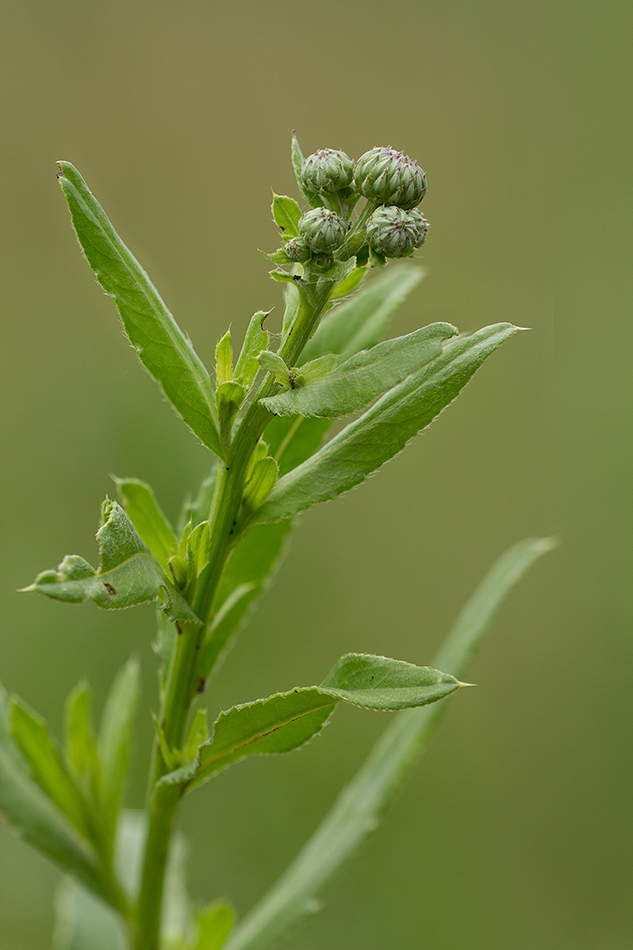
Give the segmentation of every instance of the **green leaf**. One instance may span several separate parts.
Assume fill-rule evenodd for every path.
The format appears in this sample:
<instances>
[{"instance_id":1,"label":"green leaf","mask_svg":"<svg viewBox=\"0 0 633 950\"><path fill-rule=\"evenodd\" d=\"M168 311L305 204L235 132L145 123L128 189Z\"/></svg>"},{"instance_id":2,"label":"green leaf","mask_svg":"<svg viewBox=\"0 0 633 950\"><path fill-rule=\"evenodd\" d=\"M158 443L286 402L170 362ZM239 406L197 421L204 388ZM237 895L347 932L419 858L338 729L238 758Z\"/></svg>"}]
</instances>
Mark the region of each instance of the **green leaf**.
<instances>
[{"instance_id":1,"label":"green leaf","mask_svg":"<svg viewBox=\"0 0 633 950\"><path fill-rule=\"evenodd\" d=\"M366 267L357 267L349 273L345 279L340 282L330 295L330 300L335 301L348 296L357 291L360 286L367 277L368 271Z\"/></svg>"},{"instance_id":2,"label":"green leaf","mask_svg":"<svg viewBox=\"0 0 633 950\"><path fill-rule=\"evenodd\" d=\"M230 906L221 902L216 902L200 912L198 916L198 932L196 941L190 946L189 950L221 950L233 926L233 912Z\"/></svg>"},{"instance_id":3,"label":"green leaf","mask_svg":"<svg viewBox=\"0 0 633 950\"><path fill-rule=\"evenodd\" d=\"M99 754L102 767L104 816L112 837L122 800L129 766L134 730L134 721L137 709L140 689L140 671L138 661L132 657L116 675L113 681L102 713L98 741Z\"/></svg>"},{"instance_id":4,"label":"green leaf","mask_svg":"<svg viewBox=\"0 0 633 950\"><path fill-rule=\"evenodd\" d=\"M160 385L169 401L200 440L218 456L223 457L215 411L214 391L208 372L170 313L147 275L114 230L103 210L90 191L78 171L69 162L60 162L58 178L69 206L73 225L86 258L102 287L115 301L127 335L145 367Z\"/></svg>"},{"instance_id":5,"label":"green leaf","mask_svg":"<svg viewBox=\"0 0 633 950\"><path fill-rule=\"evenodd\" d=\"M195 711L183 749L183 759L190 760L196 758L200 747L208 738L207 717L207 711L199 708Z\"/></svg>"},{"instance_id":6,"label":"green leaf","mask_svg":"<svg viewBox=\"0 0 633 950\"><path fill-rule=\"evenodd\" d=\"M322 442L325 434L332 424L331 419L315 417L309 419L305 417L287 417L277 416L272 419L265 430L264 437L269 445L271 453L277 460L280 476L285 474L306 460L318 449Z\"/></svg>"},{"instance_id":7,"label":"green leaf","mask_svg":"<svg viewBox=\"0 0 633 950\"><path fill-rule=\"evenodd\" d=\"M262 404L273 413L285 415L290 414L334 418L362 408L441 354L443 341L458 331L449 324L437 323L415 331L405 336L389 340L356 354L326 375L300 386L300 376L296 381L296 389L263 399ZM312 366L316 360L306 366Z\"/></svg>"},{"instance_id":8,"label":"green leaf","mask_svg":"<svg viewBox=\"0 0 633 950\"><path fill-rule=\"evenodd\" d=\"M101 881L94 856L86 844L30 776L28 766L9 733L9 705L5 690L0 685L0 810L9 825L15 833L64 870L69 872L104 900L112 900L112 896Z\"/></svg>"},{"instance_id":9,"label":"green leaf","mask_svg":"<svg viewBox=\"0 0 633 950\"><path fill-rule=\"evenodd\" d=\"M89 599L103 609L119 609L158 600L160 607L170 619L186 622L199 622L180 593L167 578L159 563L152 557L124 510L117 503L106 500L103 506L103 524L97 533L100 557L100 566L97 572L81 557L74 555L66 556L55 571L46 571L38 575L33 585L25 590L36 590L54 599L72 603L82 603Z\"/></svg>"},{"instance_id":10,"label":"green leaf","mask_svg":"<svg viewBox=\"0 0 633 950\"><path fill-rule=\"evenodd\" d=\"M307 914L313 913L322 889L370 832L378 826L381 815L394 798L404 779L428 743L447 706L441 704L400 712L393 719L356 775L340 793L333 807L294 860L265 895L237 924L223 950L267 950L278 943ZM455 676L464 676L468 662L480 643L495 613L511 589L535 561L553 546L549 539L527 539L514 546L500 558L464 608L445 643L433 661L435 665L450 669Z\"/></svg>"},{"instance_id":11,"label":"green leaf","mask_svg":"<svg viewBox=\"0 0 633 950\"><path fill-rule=\"evenodd\" d=\"M298 224L301 217L301 209L295 200L286 196L280 196L273 193L273 200L271 208L274 221L283 233L284 240L299 236Z\"/></svg>"},{"instance_id":12,"label":"green leaf","mask_svg":"<svg viewBox=\"0 0 633 950\"><path fill-rule=\"evenodd\" d=\"M126 513L152 555L166 571L170 557L178 550L178 543L172 527L159 505L151 486L139 480L131 478L121 479L115 476L114 480Z\"/></svg>"},{"instance_id":13,"label":"green leaf","mask_svg":"<svg viewBox=\"0 0 633 950\"><path fill-rule=\"evenodd\" d=\"M308 201L312 203L316 196L304 188L301 174L304 162L304 158L296 135L293 133L291 141L291 161L297 184L301 193Z\"/></svg>"},{"instance_id":14,"label":"green leaf","mask_svg":"<svg viewBox=\"0 0 633 950\"><path fill-rule=\"evenodd\" d=\"M188 536L192 526L196 526L203 521L208 520L212 505L217 478L217 466L215 464L203 481L197 495L194 500L189 499L185 505L181 515L179 524ZM186 529L187 524L191 527Z\"/></svg>"},{"instance_id":15,"label":"green leaf","mask_svg":"<svg viewBox=\"0 0 633 950\"><path fill-rule=\"evenodd\" d=\"M55 901L55 928L53 940L53 950L127 950L127 943L124 929L119 915L70 878L65 878L58 888Z\"/></svg>"},{"instance_id":16,"label":"green leaf","mask_svg":"<svg viewBox=\"0 0 633 950\"><path fill-rule=\"evenodd\" d=\"M216 389L220 387L225 382L233 380L233 357L231 341L231 333L229 329L216 345L215 355L216 363Z\"/></svg>"},{"instance_id":17,"label":"green leaf","mask_svg":"<svg viewBox=\"0 0 633 950\"><path fill-rule=\"evenodd\" d=\"M199 768L192 785L198 785L229 765L249 755L282 753L298 748L320 731L337 703L342 700L365 708L392 710L424 705L446 697L462 685L454 677L436 670L386 658L359 654L348 654L340 659L319 687L304 687L238 706L220 714L211 739L201 747Z\"/></svg>"},{"instance_id":18,"label":"green leaf","mask_svg":"<svg viewBox=\"0 0 633 950\"><path fill-rule=\"evenodd\" d=\"M498 324L483 329L468 337L459 337L447 343L441 355L388 392L358 419L348 425L314 455L279 480L266 501L253 517L255 522L266 523L291 517L318 502L324 502L352 488L401 451L411 438L431 423L438 414L453 401L485 359L503 342L518 330L510 324Z\"/></svg>"},{"instance_id":19,"label":"green leaf","mask_svg":"<svg viewBox=\"0 0 633 950\"><path fill-rule=\"evenodd\" d=\"M374 279L354 297L339 304L324 318L316 332L303 351L303 359L308 360L327 353L335 353L347 357L359 351L373 346L380 341L394 313L411 291L421 280L422 272L415 267L404 264L391 266L385 273Z\"/></svg>"},{"instance_id":20,"label":"green leaf","mask_svg":"<svg viewBox=\"0 0 633 950\"><path fill-rule=\"evenodd\" d=\"M230 431L230 427L238 411L244 400L245 393L242 387L236 381L226 381L219 386L217 393L217 404L221 430L224 437L227 437Z\"/></svg>"},{"instance_id":21,"label":"green leaf","mask_svg":"<svg viewBox=\"0 0 633 950\"><path fill-rule=\"evenodd\" d=\"M258 354L257 359L260 365L267 371L273 374L279 383L287 387L290 387L290 370L284 361L278 354L268 350L264 350Z\"/></svg>"},{"instance_id":22,"label":"green leaf","mask_svg":"<svg viewBox=\"0 0 633 950\"><path fill-rule=\"evenodd\" d=\"M252 317L246 332L240 354L235 369L235 377L245 391L249 390L260 367L257 357L260 352L267 349L269 336L268 331L263 328L263 324L270 311L258 311Z\"/></svg>"},{"instance_id":23,"label":"green leaf","mask_svg":"<svg viewBox=\"0 0 633 950\"><path fill-rule=\"evenodd\" d=\"M279 564L290 528L290 522L282 522L272 525L253 526L240 541L231 554L218 588L213 609L214 620L207 633L198 663L197 674L201 681L206 682L220 659L225 653L232 637L240 630L257 599L266 587Z\"/></svg>"},{"instance_id":24,"label":"green leaf","mask_svg":"<svg viewBox=\"0 0 633 950\"><path fill-rule=\"evenodd\" d=\"M82 785L94 812L98 814L101 809L102 789L101 765L96 742L91 724L91 692L85 684L79 684L69 695L66 705L65 730L65 758L68 765Z\"/></svg>"},{"instance_id":25,"label":"green leaf","mask_svg":"<svg viewBox=\"0 0 633 950\"><path fill-rule=\"evenodd\" d=\"M256 462L244 488L240 513L240 518L245 521L263 503L270 493L278 478L278 466L276 460L271 457L265 457Z\"/></svg>"},{"instance_id":26,"label":"green leaf","mask_svg":"<svg viewBox=\"0 0 633 950\"><path fill-rule=\"evenodd\" d=\"M54 742L43 719L18 699L14 698L11 704L11 732L16 743L29 766L34 779L44 792L83 836L89 840L94 841L94 829L88 804L81 790L67 768L57 746Z\"/></svg>"},{"instance_id":27,"label":"green leaf","mask_svg":"<svg viewBox=\"0 0 633 950\"><path fill-rule=\"evenodd\" d=\"M295 375L295 385L297 387L309 384L331 372L340 360L335 354L326 354L311 361L302 364L300 368L292 368Z\"/></svg>"}]
</instances>

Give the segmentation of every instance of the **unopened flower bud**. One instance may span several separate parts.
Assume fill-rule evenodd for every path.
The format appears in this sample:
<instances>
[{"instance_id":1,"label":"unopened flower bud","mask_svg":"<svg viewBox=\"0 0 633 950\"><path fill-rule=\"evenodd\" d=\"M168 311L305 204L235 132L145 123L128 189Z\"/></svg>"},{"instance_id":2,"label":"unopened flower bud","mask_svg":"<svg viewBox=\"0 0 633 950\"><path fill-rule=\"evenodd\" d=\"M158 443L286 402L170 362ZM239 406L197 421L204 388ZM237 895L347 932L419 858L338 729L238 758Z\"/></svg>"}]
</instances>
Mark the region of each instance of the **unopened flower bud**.
<instances>
[{"instance_id":1,"label":"unopened flower bud","mask_svg":"<svg viewBox=\"0 0 633 950\"><path fill-rule=\"evenodd\" d=\"M334 212L322 207L318 207L308 212L301 217L298 227L300 235L315 253L331 253L342 245L346 236L347 226L344 220Z\"/></svg>"},{"instance_id":2,"label":"unopened flower bud","mask_svg":"<svg viewBox=\"0 0 633 950\"><path fill-rule=\"evenodd\" d=\"M303 263L307 261L311 255L310 249L305 241L300 238L294 238L287 242L284 247L285 252L291 261Z\"/></svg>"},{"instance_id":3,"label":"unopened flower bud","mask_svg":"<svg viewBox=\"0 0 633 950\"><path fill-rule=\"evenodd\" d=\"M310 155L305 161L301 173L301 179L307 191L312 192L336 192L348 187L352 183L354 167L352 160L342 151L331 149L322 149Z\"/></svg>"},{"instance_id":4,"label":"unopened flower bud","mask_svg":"<svg viewBox=\"0 0 633 950\"><path fill-rule=\"evenodd\" d=\"M425 173L418 164L403 153L387 147L376 147L367 152L357 161L354 176L357 190L365 197L389 206L394 205L404 209L411 209L417 206L425 195L427 187Z\"/></svg>"},{"instance_id":5,"label":"unopened flower bud","mask_svg":"<svg viewBox=\"0 0 633 950\"><path fill-rule=\"evenodd\" d=\"M374 212L369 219L366 230L367 243L376 252L386 257L397 258L409 255L416 248L421 246L424 242L428 228L428 223L417 209L406 211L399 207L381 207Z\"/></svg>"}]
</instances>

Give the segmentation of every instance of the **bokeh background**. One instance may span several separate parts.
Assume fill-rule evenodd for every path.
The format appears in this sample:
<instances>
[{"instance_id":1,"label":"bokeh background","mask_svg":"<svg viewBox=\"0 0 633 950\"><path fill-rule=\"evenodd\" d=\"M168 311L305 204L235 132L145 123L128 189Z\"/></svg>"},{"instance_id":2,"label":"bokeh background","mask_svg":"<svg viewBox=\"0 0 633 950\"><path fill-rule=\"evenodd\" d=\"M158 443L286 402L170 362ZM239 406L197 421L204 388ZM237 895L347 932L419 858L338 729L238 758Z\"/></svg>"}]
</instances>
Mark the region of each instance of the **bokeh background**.
<instances>
[{"instance_id":1,"label":"bokeh background","mask_svg":"<svg viewBox=\"0 0 633 950\"><path fill-rule=\"evenodd\" d=\"M269 189L296 195L289 159L290 132L296 127L305 153L329 145L356 155L377 144L391 144L420 160L431 182L424 209L433 227L422 258L429 275L396 319L396 333L444 319L466 330L504 319L534 329L505 344L442 419L360 490L304 514L279 577L209 693L212 710L296 684L318 682L340 653L360 649L427 663L462 603L503 548L525 535L557 535L562 545L538 564L505 605L470 676L480 687L452 700L450 714L380 829L327 891L325 909L288 941L293 950L401 947L484 950L624 950L631 946L630 889L630 566L631 138L626 121L630 92L631 7L624 0L512 3L507 0L326 0L310 3L196 0L2 1L2 66L2 533L0 678L61 728L63 698L80 677L91 680L99 709L112 675L132 651L142 657L145 692L138 747L151 738L147 706L155 703L151 608L111 615L14 593L37 573L75 551L94 561L99 502L113 488L108 472L149 480L172 515L207 470L208 456L176 419L122 337L114 306L100 291L79 253L55 179L55 159L69 159L78 166L206 360L230 321L238 338L253 311L281 305L258 248L275 248ZM385 725L385 717L342 708L324 736L298 755L245 762L190 798L181 825L194 841L189 881L197 899L228 896L243 913L291 859ZM0 827L0 945L3 950L48 949L56 871ZM130 804L141 804L145 760L139 753L130 790Z\"/></svg>"}]
</instances>

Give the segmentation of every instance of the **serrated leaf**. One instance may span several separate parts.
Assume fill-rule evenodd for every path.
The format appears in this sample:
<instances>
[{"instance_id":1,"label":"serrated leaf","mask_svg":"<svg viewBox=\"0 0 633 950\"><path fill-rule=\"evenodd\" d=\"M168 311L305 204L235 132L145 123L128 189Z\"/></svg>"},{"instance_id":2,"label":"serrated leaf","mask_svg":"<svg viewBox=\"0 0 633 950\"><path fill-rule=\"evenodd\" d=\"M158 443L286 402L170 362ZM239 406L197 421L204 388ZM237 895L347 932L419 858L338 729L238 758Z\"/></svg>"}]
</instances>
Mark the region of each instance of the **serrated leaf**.
<instances>
[{"instance_id":1,"label":"serrated leaf","mask_svg":"<svg viewBox=\"0 0 633 950\"><path fill-rule=\"evenodd\" d=\"M169 619L187 622L199 622L180 593L167 578L161 566L151 555L124 510L117 503L106 500L103 507L104 523L97 533L100 557L100 564L98 572L82 558L75 555L66 556L55 571L47 571L38 575L29 590L36 590L54 599L71 603L82 603L89 599L103 609L120 609L156 600Z\"/></svg>"},{"instance_id":2,"label":"serrated leaf","mask_svg":"<svg viewBox=\"0 0 633 950\"><path fill-rule=\"evenodd\" d=\"M289 197L273 194L273 199L271 210L274 221L283 233L284 239L298 237L299 233L298 224L301 217L301 210L295 200Z\"/></svg>"},{"instance_id":3,"label":"serrated leaf","mask_svg":"<svg viewBox=\"0 0 633 950\"><path fill-rule=\"evenodd\" d=\"M137 479L131 478L119 478L115 476L114 480L126 513L152 555L166 570L170 557L179 549L174 530L159 505L151 486Z\"/></svg>"},{"instance_id":4,"label":"serrated leaf","mask_svg":"<svg viewBox=\"0 0 633 950\"><path fill-rule=\"evenodd\" d=\"M227 649L232 637L238 632L263 590L282 554L290 527L288 521L271 525L255 526L242 538L231 554L218 589L213 610L214 620L207 633L199 659L197 673L199 679L205 683Z\"/></svg>"},{"instance_id":5,"label":"serrated leaf","mask_svg":"<svg viewBox=\"0 0 633 950\"><path fill-rule=\"evenodd\" d=\"M233 926L233 912L230 906L219 901L202 910L198 915L198 931L196 940L187 950L221 950Z\"/></svg>"},{"instance_id":6,"label":"serrated leaf","mask_svg":"<svg viewBox=\"0 0 633 950\"><path fill-rule=\"evenodd\" d=\"M134 729L134 721L137 709L140 689L140 670L138 662L135 658L131 658L116 675L112 683L102 714L98 739L98 746L102 769L104 814L111 838L113 836L126 782L132 748Z\"/></svg>"},{"instance_id":7,"label":"serrated leaf","mask_svg":"<svg viewBox=\"0 0 633 950\"><path fill-rule=\"evenodd\" d=\"M21 701L14 697L11 704L11 733L17 745L29 766L32 776L35 781L54 804L86 839L94 841L94 830L87 801L75 780L66 767L58 747L54 742L44 720Z\"/></svg>"},{"instance_id":8,"label":"serrated leaf","mask_svg":"<svg viewBox=\"0 0 633 950\"><path fill-rule=\"evenodd\" d=\"M0 685L0 810L13 831L54 863L80 880L103 900L111 901L112 897L100 879L94 857L87 845L31 777L28 766L9 733L9 704L5 690Z\"/></svg>"},{"instance_id":9,"label":"serrated leaf","mask_svg":"<svg viewBox=\"0 0 633 950\"><path fill-rule=\"evenodd\" d=\"M362 408L437 357L442 352L442 343L458 331L450 324L436 323L401 337L386 341L354 355L328 374L302 385L298 376L293 390L260 400L272 412L283 415L319 416L333 418L350 413ZM311 366L324 356L306 365Z\"/></svg>"},{"instance_id":10,"label":"serrated leaf","mask_svg":"<svg viewBox=\"0 0 633 950\"><path fill-rule=\"evenodd\" d=\"M224 383L233 379L233 357L231 341L231 332L229 328L216 346L215 353L215 360L216 390Z\"/></svg>"},{"instance_id":11,"label":"serrated leaf","mask_svg":"<svg viewBox=\"0 0 633 950\"><path fill-rule=\"evenodd\" d=\"M145 367L158 382L169 401L200 440L218 456L223 457L216 416L213 386L208 373L189 341L178 326L145 272L115 232L105 213L90 191L78 171L69 162L60 162L58 179L68 203L75 232L87 260L104 290L113 298L118 309L127 335Z\"/></svg>"},{"instance_id":12,"label":"serrated leaf","mask_svg":"<svg viewBox=\"0 0 633 950\"><path fill-rule=\"evenodd\" d=\"M409 440L432 422L437 415L453 401L485 359L502 343L516 332L517 328L509 324L499 324L483 329L468 337L458 337L446 344L441 355L388 392L358 419L348 425L314 455L279 480L266 501L253 517L255 523L266 523L291 517L318 502L326 501L352 488L401 451Z\"/></svg>"},{"instance_id":13,"label":"serrated leaf","mask_svg":"<svg viewBox=\"0 0 633 950\"><path fill-rule=\"evenodd\" d=\"M201 747L199 768L192 784L198 785L229 765L249 755L283 753L299 747L320 731L337 703L342 700L366 708L392 710L424 705L446 697L461 685L454 677L432 669L386 658L359 654L350 654L341 658L319 687L304 687L239 706L221 714L215 724L213 737Z\"/></svg>"},{"instance_id":14,"label":"serrated leaf","mask_svg":"<svg viewBox=\"0 0 633 950\"><path fill-rule=\"evenodd\" d=\"M256 357L260 352L267 349L269 336L268 331L263 328L263 322L270 313L266 311L259 311L254 314L249 323L235 369L235 377L246 392L251 386L260 367Z\"/></svg>"},{"instance_id":15,"label":"serrated leaf","mask_svg":"<svg viewBox=\"0 0 633 950\"><path fill-rule=\"evenodd\" d=\"M316 332L303 351L303 359L309 360L326 353L334 353L347 357L359 351L373 346L380 341L394 313L422 277L422 272L416 267L404 265L392 265L388 271L373 280L351 299L344 301L332 309L322 321Z\"/></svg>"},{"instance_id":16,"label":"serrated leaf","mask_svg":"<svg viewBox=\"0 0 633 950\"><path fill-rule=\"evenodd\" d=\"M358 772L342 790L330 811L290 865L257 904L240 920L228 939L225 950L269 950L313 908L323 888L360 844L378 824L380 817L395 796L403 780L427 745L446 708L443 703L404 711L397 714L377 742ZM536 559L553 546L548 539L528 539L514 546L499 559L462 611L446 642L434 659L434 664L450 669L457 677L465 674L467 664L481 641L496 611L509 591Z\"/></svg>"}]
</instances>

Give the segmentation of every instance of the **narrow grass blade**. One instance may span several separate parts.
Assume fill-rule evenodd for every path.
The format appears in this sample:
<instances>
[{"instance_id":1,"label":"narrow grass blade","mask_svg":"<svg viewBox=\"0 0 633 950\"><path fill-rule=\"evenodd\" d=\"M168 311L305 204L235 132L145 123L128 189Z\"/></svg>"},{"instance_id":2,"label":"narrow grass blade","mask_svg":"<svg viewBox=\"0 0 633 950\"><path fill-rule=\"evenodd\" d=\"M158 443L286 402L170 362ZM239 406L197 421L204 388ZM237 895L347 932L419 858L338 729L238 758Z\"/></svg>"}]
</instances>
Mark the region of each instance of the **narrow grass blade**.
<instances>
[{"instance_id":1,"label":"narrow grass blade","mask_svg":"<svg viewBox=\"0 0 633 950\"><path fill-rule=\"evenodd\" d=\"M187 338L180 329L144 270L115 232L103 209L91 193L79 172L69 162L59 162L58 180L68 203L75 232L87 260L104 290L114 299L128 337L145 367L160 385L167 398L199 439L218 456L223 457L215 408L215 396L209 374Z\"/></svg>"},{"instance_id":2,"label":"narrow grass blade","mask_svg":"<svg viewBox=\"0 0 633 950\"><path fill-rule=\"evenodd\" d=\"M343 790L327 816L292 863L273 886L237 925L225 945L225 950L266 950L277 943L305 916L314 912L317 899L323 887L360 843L375 827L407 773L427 744L442 715L444 703L423 708L406 710L400 713L385 731L355 777ZM549 539L527 539L513 546L498 560L461 612L446 641L433 662L449 669L454 675L461 676L481 641L495 613L510 590L536 560L553 546Z\"/></svg>"}]
</instances>

